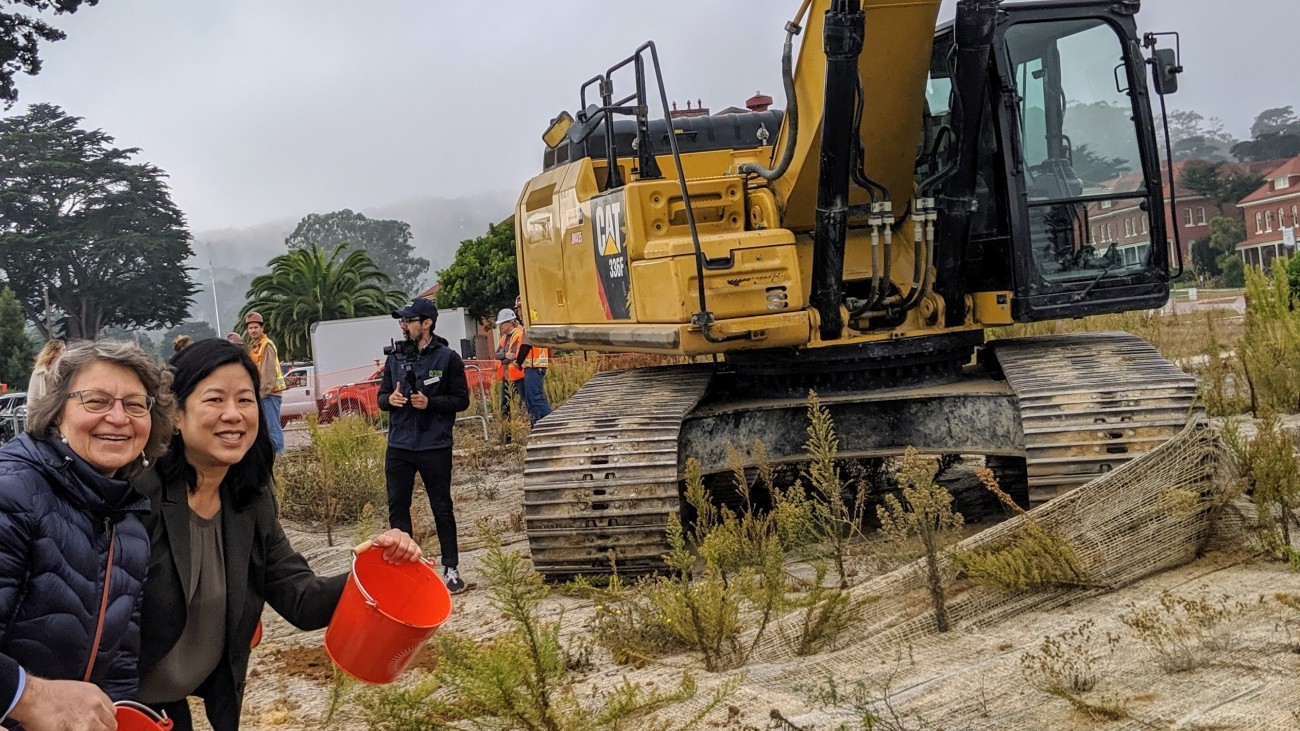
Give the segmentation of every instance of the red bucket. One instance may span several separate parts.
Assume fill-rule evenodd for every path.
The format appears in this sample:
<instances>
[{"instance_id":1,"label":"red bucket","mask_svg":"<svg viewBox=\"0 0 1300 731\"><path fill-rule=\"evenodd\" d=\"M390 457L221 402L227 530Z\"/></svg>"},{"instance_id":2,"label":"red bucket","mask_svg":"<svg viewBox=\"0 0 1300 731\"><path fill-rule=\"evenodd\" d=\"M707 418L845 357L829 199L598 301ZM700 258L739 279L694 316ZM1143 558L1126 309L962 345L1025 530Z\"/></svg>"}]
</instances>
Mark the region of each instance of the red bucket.
<instances>
[{"instance_id":1,"label":"red bucket","mask_svg":"<svg viewBox=\"0 0 1300 731\"><path fill-rule=\"evenodd\" d=\"M383 558L383 549L375 547L353 558L353 569L324 636L325 649L336 666L353 677L366 683L381 684L392 682L407 668L422 645L450 615L452 607L450 594L430 563L422 561L392 565Z\"/></svg>"},{"instance_id":2,"label":"red bucket","mask_svg":"<svg viewBox=\"0 0 1300 731\"><path fill-rule=\"evenodd\" d=\"M144 705L130 701L117 701L115 705L115 715L118 731L169 731L173 726L172 720Z\"/></svg>"}]
</instances>

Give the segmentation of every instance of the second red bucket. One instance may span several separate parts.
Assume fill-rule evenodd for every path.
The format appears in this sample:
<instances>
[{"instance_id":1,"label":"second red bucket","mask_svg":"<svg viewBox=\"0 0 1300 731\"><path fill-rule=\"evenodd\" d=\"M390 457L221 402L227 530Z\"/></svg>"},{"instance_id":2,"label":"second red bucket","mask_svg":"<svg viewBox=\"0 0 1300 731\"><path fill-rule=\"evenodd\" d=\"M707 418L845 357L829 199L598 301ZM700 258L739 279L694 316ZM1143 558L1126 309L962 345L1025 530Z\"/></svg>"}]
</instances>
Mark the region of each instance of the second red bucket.
<instances>
[{"instance_id":1,"label":"second red bucket","mask_svg":"<svg viewBox=\"0 0 1300 731\"><path fill-rule=\"evenodd\" d=\"M115 704L115 715L118 731L170 731L174 724L172 720L144 705L130 701L119 701Z\"/></svg>"},{"instance_id":2,"label":"second red bucket","mask_svg":"<svg viewBox=\"0 0 1300 731\"><path fill-rule=\"evenodd\" d=\"M325 649L333 662L344 672L365 683L380 684L392 682L406 669L424 643L449 616L452 608L451 596L431 565L423 561L394 565L384 560L382 548L372 548L353 558L353 569L324 636Z\"/></svg>"}]
</instances>

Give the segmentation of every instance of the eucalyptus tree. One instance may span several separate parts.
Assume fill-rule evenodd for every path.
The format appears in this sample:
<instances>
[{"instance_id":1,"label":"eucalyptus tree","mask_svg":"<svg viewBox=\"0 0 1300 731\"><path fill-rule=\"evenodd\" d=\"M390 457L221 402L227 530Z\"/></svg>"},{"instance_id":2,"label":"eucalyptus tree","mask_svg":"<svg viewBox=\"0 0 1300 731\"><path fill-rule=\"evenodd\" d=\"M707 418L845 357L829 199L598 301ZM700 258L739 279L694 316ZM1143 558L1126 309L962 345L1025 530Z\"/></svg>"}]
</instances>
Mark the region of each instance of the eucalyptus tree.
<instances>
[{"instance_id":1,"label":"eucalyptus tree","mask_svg":"<svg viewBox=\"0 0 1300 731\"><path fill-rule=\"evenodd\" d=\"M269 336L278 344L281 358L288 360L303 360L310 358L310 333L312 324L321 321L388 314L403 303L406 295L400 290L388 288L392 279L381 271L363 250L348 250L347 244L340 244L327 251L313 243L274 258L269 262L270 272L253 279L246 294L246 303L240 313L241 323L249 311L257 311L263 316Z\"/></svg>"}]
</instances>

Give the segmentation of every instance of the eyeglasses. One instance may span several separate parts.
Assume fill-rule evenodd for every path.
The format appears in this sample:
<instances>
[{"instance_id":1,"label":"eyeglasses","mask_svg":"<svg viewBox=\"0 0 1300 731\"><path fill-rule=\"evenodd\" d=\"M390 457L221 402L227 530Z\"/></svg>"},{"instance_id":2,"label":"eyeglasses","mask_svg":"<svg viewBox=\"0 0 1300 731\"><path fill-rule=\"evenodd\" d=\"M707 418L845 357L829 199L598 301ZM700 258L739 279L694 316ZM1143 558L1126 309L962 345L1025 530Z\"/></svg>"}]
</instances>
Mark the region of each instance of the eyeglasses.
<instances>
[{"instance_id":1,"label":"eyeglasses","mask_svg":"<svg viewBox=\"0 0 1300 731\"><path fill-rule=\"evenodd\" d=\"M133 417L142 417L148 415L155 402L154 397L133 395L117 398L104 391L93 389L71 392L67 398L77 398L87 413L100 414L111 412L114 402L120 401L126 414Z\"/></svg>"},{"instance_id":2,"label":"eyeglasses","mask_svg":"<svg viewBox=\"0 0 1300 731\"><path fill-rule=\"evenodd\" d=\"M422 321L422 320L426 318L416 316L418 317L400 318L400 322L408 324Z\"/></svg>"}]
</instances>

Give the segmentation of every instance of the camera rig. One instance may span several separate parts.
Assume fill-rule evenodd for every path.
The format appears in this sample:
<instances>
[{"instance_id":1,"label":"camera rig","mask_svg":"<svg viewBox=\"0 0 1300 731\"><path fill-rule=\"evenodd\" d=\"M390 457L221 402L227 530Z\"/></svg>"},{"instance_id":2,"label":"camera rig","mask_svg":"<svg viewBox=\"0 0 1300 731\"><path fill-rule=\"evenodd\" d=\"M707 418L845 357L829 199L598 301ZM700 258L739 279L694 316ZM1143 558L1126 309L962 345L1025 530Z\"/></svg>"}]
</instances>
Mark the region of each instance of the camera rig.
<instances>
[{"instance_id":1,"label":"camera rig","mask_svg":"<svg viewBox=\"0 0 1300 731\"><path fill-rule=\"evenodd\" d=\"M419 354L419 346L414 340L404 339L400 341L390 340L390 345L383 348L384 356L395 355L404 368L405 380L409 388L407 395L411 395L417 391L419 378L416 372L416 365Z\"/></svg>"}]
</instances>

